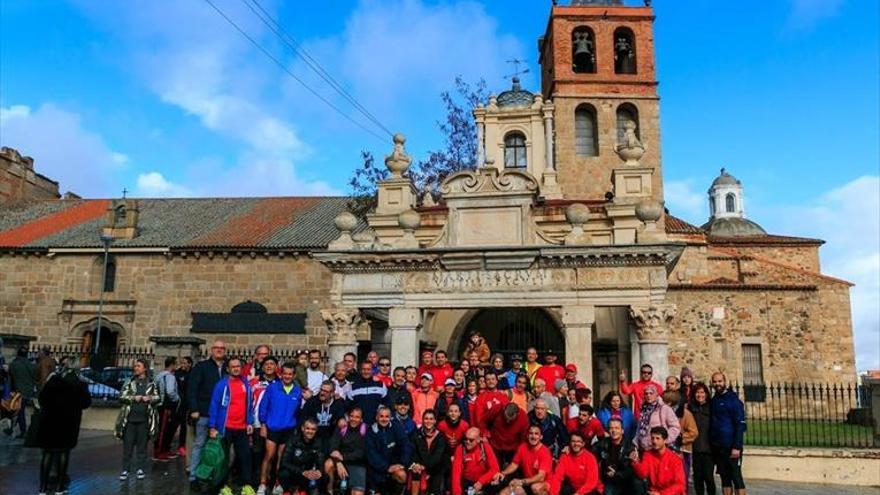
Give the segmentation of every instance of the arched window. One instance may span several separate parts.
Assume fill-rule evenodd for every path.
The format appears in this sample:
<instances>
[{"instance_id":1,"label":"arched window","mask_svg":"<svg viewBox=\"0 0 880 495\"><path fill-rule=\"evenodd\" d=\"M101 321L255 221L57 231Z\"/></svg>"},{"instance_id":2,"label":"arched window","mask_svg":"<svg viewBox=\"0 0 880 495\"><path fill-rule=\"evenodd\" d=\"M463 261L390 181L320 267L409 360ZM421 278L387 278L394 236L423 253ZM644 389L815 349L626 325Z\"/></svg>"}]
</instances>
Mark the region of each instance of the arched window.
<instances>
[{"instance_id":1,"label":"arched window","mask_svg":"<svg viewBox=\"0 0 880 495\"><path fill-rule=\"evenodd\" d=\"M575 115L575 138L576 154L579 156L598 156L597 128L596 115L595 109L591 105L585 104L576 108Z\"/></svg>"},{"instance_id":2,"label":"arched window","mask_svg":"<svg viewBox=\"0 0 880 495\"><path fill-rule=\"evenodd\" d=\"M121 204L116 207L114 211L114 225L119 226L124 225L126 217L127 214L125 205Z\"/></svg>"},{"instance_id":3,"label":"arched window","mask_svg":"<svg viewBox=\"0 0 880 495\"><path fill-rule=\"evenodd\" d=\"M589 27L583 26L575 29L572 33L572 71L576 73L596 73L596 52L595 37L593 32Z\"/></svg>"},{"instance_id":4,"label":"arched window","mask_svg":"<svg viewBox=\"0 0 880 495\"><path fill-rule=\"evenodd\" d=\"M109 257L107 261L106 270L104 277L102 286L103 288L103 292L114 292L115 288L116 266L115 257Z\"/></svg>"},{"instance_id":5,"label":"arched window","mask_svg":"<svg viewBox=\"0 0 880 495\"><path fill-rule=\"evenodd\" d=\"M506 168L525 168L527 165L525 137L521 132L511 132L506 135L504 139L504 164Z\"/></svg>"},{"instance_id":6,"label":"arched window","mask_svg":"<svg viewBox=\"0 0 880 495\"><path fill-rule=\"evenodd\" d=\"M641 139L637 108L633 105L629 103L624 103L619 106L616 111L617 121L617 138L618 142L623 142L625 134L625 125L628 120L636 124L635 134L637 138Z\"/></svg>"},{"instance_id":7,"label":"arched window","mask_svg":"<svg viewBox=\"0 0 880 495\"><path fill-rule=\"evenodd\" d=\"M614 35L614 49L615 73L620 74L637 74L635 38L630 28L622 27L615 30Z\"/></svg>"},{"instance_id":8,"label":"arched window","mask_svg":"<svg viewBox=\"0 0 880 495\"><path fill-rule=\"evenodd\" d=\"M736 213L736 199L734 193L728 193L725 198L726 208L727 213Z\"/></svg>"}]
</instances>

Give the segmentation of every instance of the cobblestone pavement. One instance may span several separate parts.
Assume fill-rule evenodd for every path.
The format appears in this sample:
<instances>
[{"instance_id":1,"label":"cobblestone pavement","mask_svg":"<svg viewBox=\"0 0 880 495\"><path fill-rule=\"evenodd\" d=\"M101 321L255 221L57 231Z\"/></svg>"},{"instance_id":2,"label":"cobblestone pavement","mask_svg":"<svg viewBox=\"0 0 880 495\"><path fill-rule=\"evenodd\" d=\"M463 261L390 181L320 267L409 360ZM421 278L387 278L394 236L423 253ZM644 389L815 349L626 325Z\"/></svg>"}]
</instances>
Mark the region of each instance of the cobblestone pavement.
<instances>
[{"instance_id":1,"label":"cobblestone pavement","mask_svg":"<svg viewBox=\"0 0 880 495\"><path fill-rule=\"evenodd\" d=\"M109 432L83 430L78 447L72 452L69 471L71 478L70 495L190 495L182 458L163 463L152 463L146 480L136 481L133 476L126 482L118 482L121 458L121 444L114 439ZM24 448L20 440L13 440L0 433L0 495L36 495L38 491L39 459L39 450ZM880 488L863 488L747 480L750 495L880 495Z\"/></svg>"}]
</instances>

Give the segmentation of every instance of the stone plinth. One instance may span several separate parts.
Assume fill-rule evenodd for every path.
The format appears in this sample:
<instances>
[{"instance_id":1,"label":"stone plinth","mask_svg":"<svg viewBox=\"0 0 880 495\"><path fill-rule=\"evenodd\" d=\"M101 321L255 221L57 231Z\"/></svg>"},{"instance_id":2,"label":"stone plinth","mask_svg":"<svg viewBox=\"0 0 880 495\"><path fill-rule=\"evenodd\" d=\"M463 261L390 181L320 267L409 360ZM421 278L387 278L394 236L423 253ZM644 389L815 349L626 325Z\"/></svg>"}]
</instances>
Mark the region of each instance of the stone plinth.
<instances>
[{"instance_id":1,"label":"stone plinth","mask_svg":"<svg viewBox=\"0 0 880 495\"><path fill-rule=\"evenodd\" d=\"M194 359L200 354L199 350L200 346L206 343L205 339L188 336L153 336L148 339L154 344L154 368L159 368L164 367L164 360L168 357L174 357L180 360L183 356L188 356Z\"/></svg>"}]
</instances>

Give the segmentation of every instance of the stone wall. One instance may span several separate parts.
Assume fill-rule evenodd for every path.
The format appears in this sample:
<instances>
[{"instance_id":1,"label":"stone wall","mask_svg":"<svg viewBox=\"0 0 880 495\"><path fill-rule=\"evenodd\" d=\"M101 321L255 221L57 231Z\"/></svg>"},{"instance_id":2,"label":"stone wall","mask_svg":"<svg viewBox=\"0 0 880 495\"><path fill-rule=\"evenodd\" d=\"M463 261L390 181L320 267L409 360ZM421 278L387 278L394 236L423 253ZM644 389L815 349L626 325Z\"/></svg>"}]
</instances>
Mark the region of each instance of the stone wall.
<instances>
[{"instance_id":1,"label":"stone wall","mask_svg":"<svg viewBox=\"0 0 880 495\"><path fill-rule=\"evenodd\" d=\"M17 150L4 146L0 151L0 204L16 202L31 199L56 199L60 197L58 183L34 171L34 159L28 156L21 156Z\"/></svg>"},{"instance_id":2,"label":"stone wall","mask_svg":"<svg viewBox=\"0 0 880 495\"><path fill-rule=\"evenodd\" d=\"M847 287L836 284L825 284L814 290L798 290L784 289L752 290L736 288L715 290L670 286L667 299L677 305L677 313L672 325L669 348L670 370L677 370L684 366L692 368L700 379L707 379L712 372L720 369L728 373L731 380L742 382L742 344L761 344L765 382L803 382L808 381L855 382L854 355Z\"/></svg>"},{"instance_id":3,"label":"stone wall","mask_svg":"<svg viewBox=\"0 0 880 495\"><path fill-rule=\"evenodd\" d=\"M234 305L249 299L262 304L271 312L305 312L307 335L242 335L226 334L219 336L233 345L251 345L264 341L285 346L322 347L326 344L326 327L318 311L329 306L331 275L327 269L307 256L231 257L227 260L221 258L167 256L158 254L116 254L116 287L114 292L105 294L105 314L109 322L122 327L121 339L126 345L146 346L151 335L188 335L192 323L191 312L229 312ZM42 343L81 343L84 324L94 319L101 271L99 255L14 256L0 255L0 333L7 332L38 336ZM214 335L197 334L209 341Z\"/></svg>"},{"instance_id":4,"label":"stone wall","mask_svg":"<svg viewBox=\"0 0 880 495\"><path fill-rule=\"evenodd\" d=\"M819 244L813 245L771 246L724 246L724 249L743 255L757 256L762 258L800 268L808 271L820 273Z\"/></svg>"}]
</instances>

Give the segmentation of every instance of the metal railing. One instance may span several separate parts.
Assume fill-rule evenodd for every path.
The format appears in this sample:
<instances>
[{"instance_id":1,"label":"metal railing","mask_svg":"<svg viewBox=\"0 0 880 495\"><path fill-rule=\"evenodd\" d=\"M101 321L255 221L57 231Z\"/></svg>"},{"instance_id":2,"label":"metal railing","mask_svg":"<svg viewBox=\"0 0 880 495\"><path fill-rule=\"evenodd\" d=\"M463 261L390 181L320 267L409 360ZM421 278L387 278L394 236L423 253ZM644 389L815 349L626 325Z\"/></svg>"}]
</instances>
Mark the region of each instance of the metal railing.
<instances>
[{"instance_id":1,"label":"metal railing","mask_svg":"<svg viewBox=\"0 0 880 495\"><path fill-rule=\"evenodd\" d=\"M862 448L875 447L873 429L874 422L879 418L873 417L867 387L853 383L770 383L758 385L733 384L733 388L745 404L747 427L745 441L746 445L798 447L843 447Z\"/></svg>"}]
</instances>

